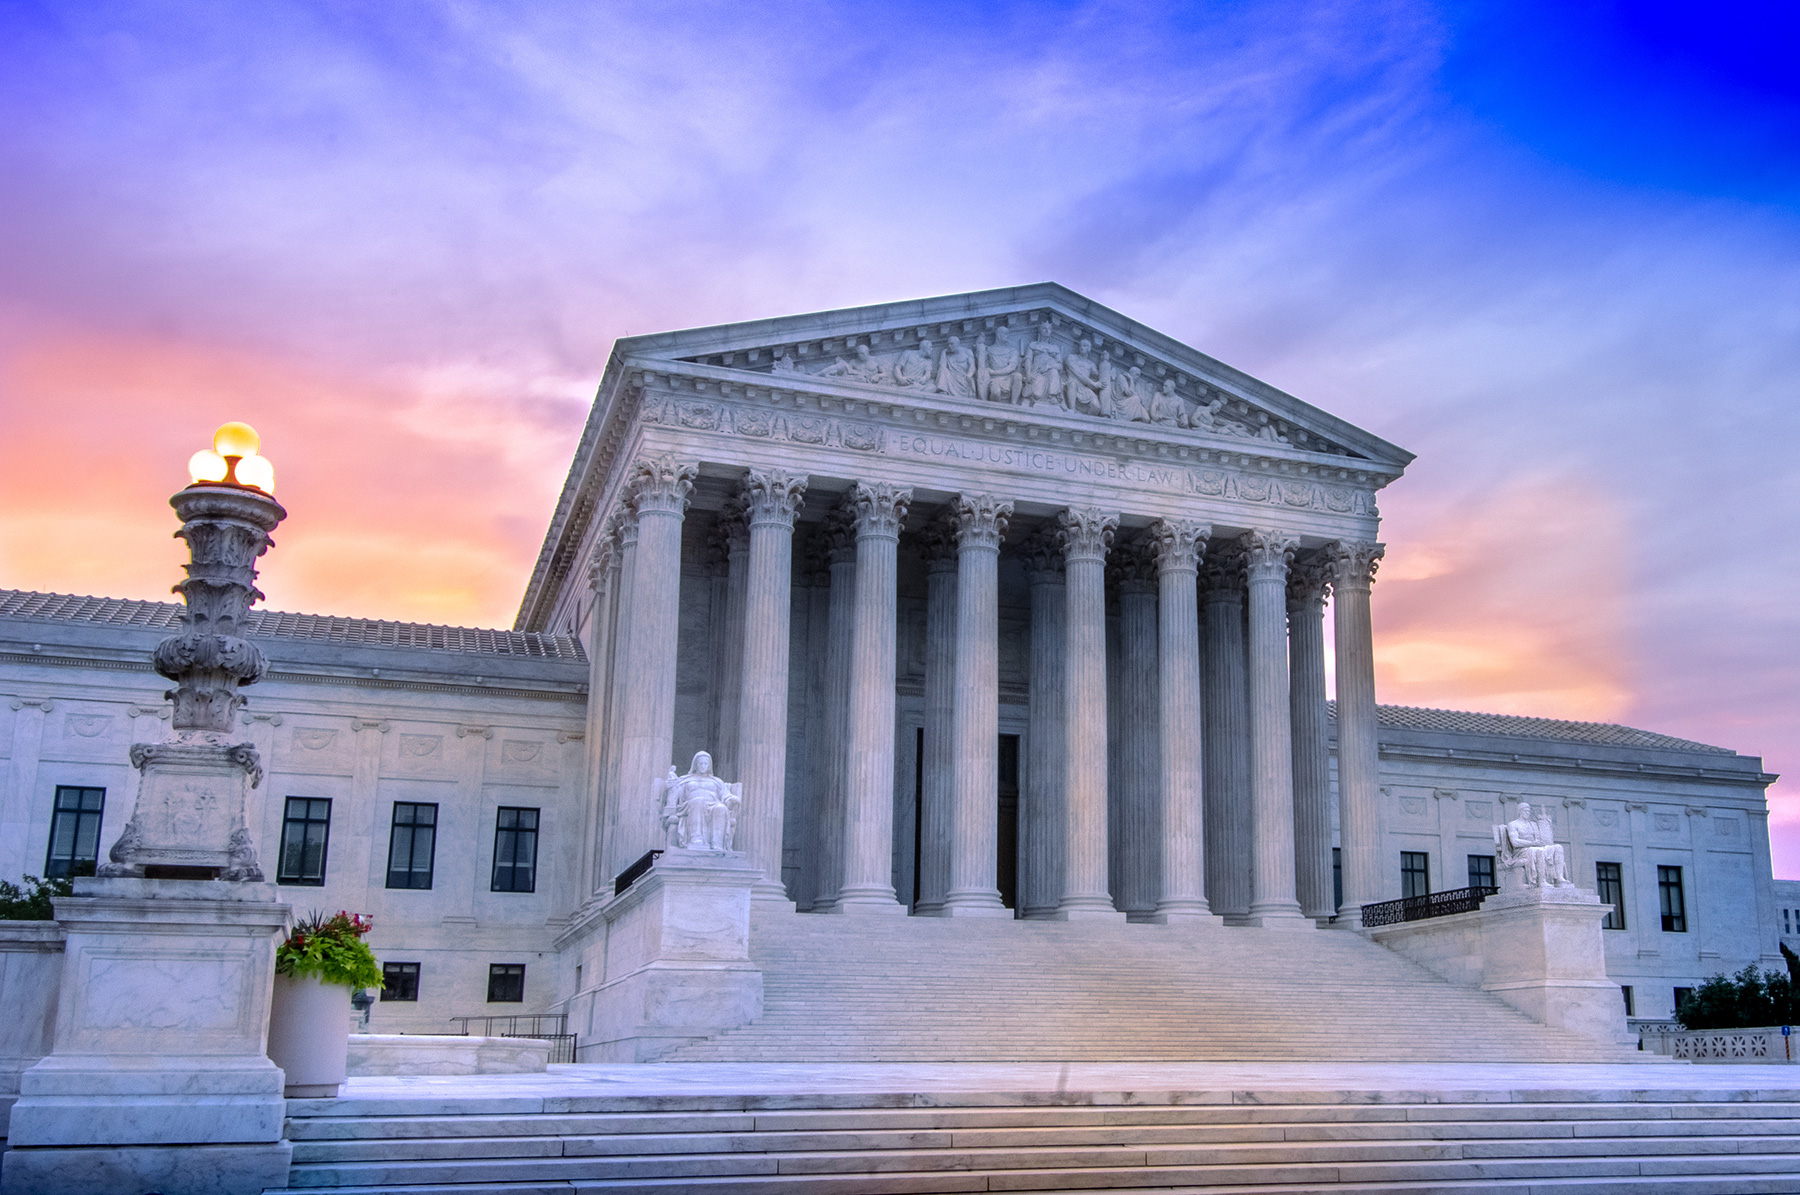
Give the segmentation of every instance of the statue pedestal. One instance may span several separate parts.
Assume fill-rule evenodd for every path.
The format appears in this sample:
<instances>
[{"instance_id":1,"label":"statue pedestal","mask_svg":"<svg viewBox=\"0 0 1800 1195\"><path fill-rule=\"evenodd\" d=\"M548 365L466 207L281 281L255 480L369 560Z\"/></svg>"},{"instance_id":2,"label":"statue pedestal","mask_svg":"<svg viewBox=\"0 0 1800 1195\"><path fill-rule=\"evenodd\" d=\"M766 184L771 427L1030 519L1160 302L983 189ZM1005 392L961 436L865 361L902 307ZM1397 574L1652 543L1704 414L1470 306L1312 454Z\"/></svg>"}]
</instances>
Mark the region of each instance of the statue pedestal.
<instances>
[{"instance_id":1,"label":"statue pedestal","mask_svg":"<svg viewBox=\"0 0 1800 1195\"><path fill-rule=\"evenodd\" d=\"M1621 987L1607 977L1601 923L1611 908L1589 891L1568 887L1512 887L1486 899L1478 911L1368 929L1369 937L1452 981L1490 993L1542 1023L1611 1044L1631 1046L1636 1040L1627 1030Z\"/></svg>"},{"instance_id":2,"label":"statue pedestal","mask_svg":"<svg viewBox=\"0 0 1800 1195\"><path fill-rule=\"evenodd\" d=\"M762 975L749 958L749 919L753 888L764 876L740 852L669 850L658 857L649 872L566 931L558 949L573 948L586 973L585 988L570 1001L571 1023L586 1024L582 1062L637 1062L653 1060L685 1044L757 1020L762 1012ZM603 934L603 945L591 940Z\"/></svg>"},{"instance_id":3,"label":"statue pedestal","mask_svg":"<svg viewBox=\"0 0 1800 1195\"><path fill-rule=\"evenodd\" d=\"M267 1187L285 1187L291 1147L284 1139L283 1073L265 1055L276 946L292 915L271 884L116 878L77 880L77 896L55 900L56 917L66 933L53 1051L20 1076L20 1098L13 1109L8 1150L0 1164L0 1191L7 1195L69 1195L153 1191L166 1195L255 1195Z\"/></svg>"}]
</instances>

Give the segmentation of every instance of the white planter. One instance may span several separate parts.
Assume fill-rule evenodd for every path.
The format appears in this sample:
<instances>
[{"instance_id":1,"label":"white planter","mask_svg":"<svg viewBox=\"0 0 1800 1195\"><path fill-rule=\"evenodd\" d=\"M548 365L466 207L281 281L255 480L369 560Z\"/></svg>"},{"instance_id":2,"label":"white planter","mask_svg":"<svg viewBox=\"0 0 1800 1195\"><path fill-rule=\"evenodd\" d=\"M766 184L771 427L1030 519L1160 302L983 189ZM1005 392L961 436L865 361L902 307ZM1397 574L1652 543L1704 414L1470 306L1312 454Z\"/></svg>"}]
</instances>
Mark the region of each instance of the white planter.
<instances>
[{"instance_id":1,"label":"white planter","mask_svg":"<svg viewBox=\"0 0 1800 1195\"><path fill-rule=\"evenodd\" d=\"M276 974L269 1027L268 1056L285 1074L284 1094L290 1098L335 1098L346 1078L352 991L347 986L323 984L317 977L298 979Z\"/></svg>"}]
</instances>

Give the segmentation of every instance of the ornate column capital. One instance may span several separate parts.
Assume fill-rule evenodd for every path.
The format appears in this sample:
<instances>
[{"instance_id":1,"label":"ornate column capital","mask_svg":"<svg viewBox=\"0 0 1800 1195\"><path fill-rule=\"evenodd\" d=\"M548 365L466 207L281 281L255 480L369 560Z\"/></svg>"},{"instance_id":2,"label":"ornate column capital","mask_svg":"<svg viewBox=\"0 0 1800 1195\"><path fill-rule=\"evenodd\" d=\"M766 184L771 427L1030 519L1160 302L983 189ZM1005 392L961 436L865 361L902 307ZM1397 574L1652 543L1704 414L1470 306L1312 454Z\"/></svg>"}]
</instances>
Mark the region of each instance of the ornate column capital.
<instances>
[{"instance_id":1,"label":"ornate column capital","mask_svg":"<svg viewBox=\"0 0 1800 1195\"><path fill-rule=\"evenodd\" d=\"M1065 566L1058 533L1053 526L1045 526L1029 537L1019 549L1023 558L1029 584L1064 584Z\"/></svg>"},{"instance_id":2,"label":"ornate column capital","mask_svg":"<svg viewBox=\"0 0 1800 1195\"><path fill-rule=\"evenodd\" d=\"M606 574L618 557L619 549L617 529L613 520L609 519L603 528L590 555L588 571L588 584L591 591L598 591L603 583Z\"/></svg>"},{"instance_id":3,"label":"ornate column capital","mask_svg":"<svg viewBox=\"0 0 1800 1195\"><path fill-rule=\"evenodd\" d=\"M1057 532L1066 562L1085 560L1103 562L1114 537L1120 516L1093 508L1069 508L1059 513L1057 520Z\"/></svg>"},{"instance_id":4,"label":"ornate column capital","mask_svg":"<svg viewBox=\"0 0 1800 1195\"><path fill-rule=\"evenodd\" d=\"M824 522L823 534L827 564L853 563L856 556L856 521L852 495L846 495L839 505L829 511Z\"/></svg>"},{"instance_id":5,"label":"ornate column capital","mask_svg":"<svg viewBox=\"0 0 1800 1195\"><path fill-rule=\"evenodd\" d=\"M955 573L957 566L957 534L955 517L953 510L945 510L916 534L916 542L930 574Z\"/></svg>"},{"instance_id":6,"label":"ornate column capital","mask_svg":"<svg viewBox=\"0 0 1800 1195\"><path fill-rule=\"evenodd\" d=\"M1199 571L1206 590L1205 600L1229 600L1241 594L1245 583L1245 561L1241 542L1233 537L1210 544L1208 552L1201 561Z\"/></svg>"},{"instance_id":7,"label":"ornate column capital","mask_svg":"<svg viewBox=\"0 0 1800 1195\"><path fill-rule=\"evenodd\" d=\"M1372 584L1380 560L1385 554L1385 544L1365 541L1335 541L1322 548L1322 554L1329 564L1331 572L1331 582L1334 590L1355 589L1368 590Z\"/></svg>"},{"instance_id":8,"label":"ornate column capital","mask_svg":"<svg viewBox=\"0 0 1800 1195\"><path fill-rule=\"evenodd\" d=\"M807 476L779 470L752 470L743 482L742 498L750 525L775 524L791 529L797 511L802 503L808 483Z\"/></svg>"},{"instance_id":9,"label":"ornate column capital","mask_svg":"<svg viewBox=\"0 0 1800 1195\"><path fill-rule=\"evenodd\" d=\"M734 494L728 497L715 518L714 524L708 535L709 563L714 575L723 576L728 575L730 558L734 555L748 554L749 537L742 494Z\"/></svg>"},{"instance_id":10,"label":"ornate column capital","mask_svg":"<svg viewBox=\"0 0 1800 1195\"><path fill-rule=\"evenodd\" d=\"M624 505L614 514L615 526L621 554L627 549L636 547L639 529L637 511L629 505Z\"/></svg>"},{"instance_id":11,"label":"ornate column capital","mask_svg":"<svg viewBox=\"0 0 1800 1195\"><path fill-rule=\"evenodd\" d=\"M1250 530L1239 537L1244 550L1247 581L1284 580L1298 545L1298 538L1288 533L1272 530Z\"/></svg>"},{"instance_id":12,"label":"ornate column capital","mask_svg":"<svg viewBox=\"0 0 1800 1195\"><path fill-rule=\"evenodd\" d=\"M897 539L911 502L912 493L911 489L898 489L890 484L859 482L851 492L851 508L854 515L857 538L880 537Z\"/></svg>"},{"instance_id":13,"label":"ornate column capital","mask_svg":"<svg viewBox=\"0 0 1800 1195\"><path fill-rule=\"evenodd\" d=\"M1157 566L1153 547L1146 535L1115 546L1108 560L1108 571L1111 579L1121 593L1147 594L1157 592Z\"/></svg>"},{"instance_id":14,"label":"ornate column capital","mask_svg":"<svg viewBox=\"0 0 1800 1195\"><path fill-rule=\"evenodd\" d=\"M680 460L671 453L652 457L641 457L634 462L630 479L630 503L639 514L653 513L684 515L698 471L698 462Z\"/></svg>"},{"instance_id":15,"label":"ornate column capital","mask_svg":"<svg viewBox=\"0 0 1800 1195\"><path fill-rule=\"evenodd\" d=\"M1330 586L1331 572L1330 565L1323 553L1315 551L1296 557L1288 572L1287 605L1290 614L1300 613L1309 609L1321 613Z\"/></svg>"},{"instance_id":16,"label":"ornate column capital","mask_svg":"<svg viewBox=\"0 0 1800 1195\"><path fill-rule=\"evenodd\" d=\"M954 519L958 548L982 548L997 551L1013 512L1013 504L986 494L958 494L949 505Z\"/></svg>"},{"instance_id":17,"label":"ornate column capital","mask_svg":"<svg viewBox=\"0 0 1800 1195\"><path fill-rule=\"evenodd\" d=\"M1188 520L1171 520L1163 519L1151 525L1147 537L1154 550L1159 572L1196 572L1205 553L1207 540L1211 537L1212 529L1209 524Z\"/></svg>"}]
</instances>

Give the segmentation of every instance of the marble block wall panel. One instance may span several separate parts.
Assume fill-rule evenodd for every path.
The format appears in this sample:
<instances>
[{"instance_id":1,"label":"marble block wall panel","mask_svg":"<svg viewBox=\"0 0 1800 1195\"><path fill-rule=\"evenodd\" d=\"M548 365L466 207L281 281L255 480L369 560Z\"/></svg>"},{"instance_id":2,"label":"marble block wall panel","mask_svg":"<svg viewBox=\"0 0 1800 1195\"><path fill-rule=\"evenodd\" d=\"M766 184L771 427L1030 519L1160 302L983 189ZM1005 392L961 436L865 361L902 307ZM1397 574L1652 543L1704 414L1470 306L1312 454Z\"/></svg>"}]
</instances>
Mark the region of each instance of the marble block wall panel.
<instances>
[{"instance_id":1,"label":"marble block wall panel","mask_svg":"<svg viewBox=\"0 0 1800 1195\"><path fill-rule=\"evenodd\" d=\"M19 1074L49 1053L52 1047L63 957L64 931L55 921L0 921L0 997L5 1003L5 1015L0 1017L0 1138L6 1137L11 1108L19 1092Z\"/></svg>"},{"instance_id":2,"label":"marble block wall panel","mask_svg":"<svg viewBox=\"0 0 1800 1195\"><path fill-rule=\"evenodd\" d=\"M374 1034L352 1033L349 1039L348 1074L352 1076L425 1076L542 1073L547 1069L551 1043L539 1039L417 1034Z\"/></svg>"},{"instance_id":3,"label":"marble block wall panel","mask_svg":"<svg viewBox=\"0 0 1800 1195\"><path fill-rule=\"evenodd\" d=\"M0 1192L4 1195L118 1195L122 1192L154 1191L162 1195L254 1195L266 1189L285 1189L291 1164L292 1144L283 1141L264 1146L235 1146L117 1147L102 1149L14 1149L0 1158Z\"/></svg>"}]
</instances>

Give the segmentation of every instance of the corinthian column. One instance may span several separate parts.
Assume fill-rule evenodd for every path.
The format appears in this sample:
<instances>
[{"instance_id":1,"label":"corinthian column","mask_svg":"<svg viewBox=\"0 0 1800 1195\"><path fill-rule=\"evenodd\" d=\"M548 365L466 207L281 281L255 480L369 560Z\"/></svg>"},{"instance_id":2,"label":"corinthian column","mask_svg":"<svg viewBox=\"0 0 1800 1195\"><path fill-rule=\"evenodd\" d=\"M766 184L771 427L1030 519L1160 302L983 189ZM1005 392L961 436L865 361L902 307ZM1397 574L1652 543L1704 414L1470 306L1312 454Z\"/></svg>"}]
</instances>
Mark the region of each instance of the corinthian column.
<instances>
[{"instance_id":1,"label":"corinthian column","mask_svg":"<svg viewBox=\"0 0 1800 1195\"><path fill-rule=\"evenodd\" d=\"M787 735L793 525L808 479L779 470L751 471L742 489L749 530L744 608L741 691L738 719L740 760L738 774L743 790L740 824L744 833L738 846L764 874L752 891L753 899L787 901L782 872Z\"/></svg>"},{"instance_id":2,"label":"corinthian column","mask_svg":"<svg viewBox=\"0 0 1800 1195\"><path fill-rule=\"evenodd\" d=\"M1205 889L1199 636L1197 598L1197 570L1211 527L1197 522L1164 520L1152 526L1149 539L1156 553L1158 588L1158 691L1159 759L1160 889L1152 921L1218 921L1211 912Z\"/></svg>"},{"instance_id":3,"label":"corinthian column","mask_svg":"<svg viewBox=\"0 0 1800 1195\"><path fill-rule=\"evenodd\" d=\"M1067 647L1065 574L1061 547L1056 535L1046 529L1030 539L1024 550L1031 606L1027 752L1021 820L1021 852L1020 901L1026 918L1048 918L1055 914L1063 889L1064 786L1066 779L1064 653Z\"/></svg>"},{"instance_id":4,"label":"corinthian column","mask_svg":"<svg viewBox=\"0 0 1800 1195\"><path fill-rule=\"evenodd\" d=\"M1339 814L1345 909L1355 912L1363 905L1399 896L1397 876L1383 865L1381 819L1378 780L1377 712L1374 688L1370 588L1385 546L1378 543L1339 541L1325 546L1333 592L1337 706Z\"/></svg>"},{"instance_id":5,"label":"corinthian column","mask_svg":"<svg viewBox=\"0 0 1800 1195\"><path fill-rule=\"evenodd\" d=\"M637 539L632 596L631 632L625 672L630 698L624 703L621 752L618 833L610 849L613 875L659 843L658 817L651 789L671 764L675 697L682 524L698 465L665 455L637 460L632 469L631 502L637 514Z\"/></svg>"},{"instance_id":6,"label":"corinthian column","mask_svg":"<svg viewBox=\"0 0 1800 1195\"><path fill-rule=\"evenodd\" d=\"M745 514L743 495L733 498L720 513L718 529L725 553L726 570L722 652L718 661L719 677L718 734L714 764L716 774L736 776L743 770L740 755L740 718L743 688L746 628L746 604L750 570L750 533Z\"/></svg>"},{"instance_id":7,"label":"corinthian column","mask_svg":"<svg viewBox=\"0 0 1800 1195\"><path fill-rule=\"evenodd\" d=\"M619 538L619 593L612 646L607 721L602 768L603 844L597 890L605 893L621 867L630 864L617 865L616 845L620 831L620 790L624 759L623 740L627 705L631 704L630 663L638 539L638 516L631 504L629 481L615 517Z\"/></svg>"},{"instance_id":8,"label":"corinthian column","mask_svg":"<svg viewBox=\"0 0 1800 1195\"><path fill-rule=\"evenodd\" d=\"M924 695L924 757L921 764L922 812L919 896L915 914L935 917L941 910L950 885L954 774L953 727L955 722L957 589L958 571L955 525L950 519L938 520L919 535L928 571Z\"/></svg>"},{"instance_id":9,"label":"corinthian column","mask_svg":"<svg viewBox=\"0 0 1800 1195\"><path fill-rule=\"evenodd\" d=\"M604 803L605 775L616 615L619 594L620 556L615 521L610 519L603 524L591 561L590 582L594 595L589 624L588 650L590 666L587 716L584 735L587 762L584 813L585 828L581 873L588 883L587 895L602 891L602 872L606 812Z\"/></svg>"},{"instance_id":10,"label":"corinthian column","mask_svg":"<svg viewBox=\"0 0 1800 1195\"><path fill-rule=\"evenodd\" d=\"M984 494L962 494L951 502L957 537L957 601L953 735L954 777L950 887L942 911L947 916L1012 917L1001 901L996 882L998 805L997 777L998 725L997 565L999 546L1012 513L1012 504Z\"/></svg>"},{"instance_id":11,"label":"corinthian column","mask_svg":"<svg viewBox=\"0 0 1800 1195\"><path fill-rule=\"evenodd\" d=\"M1205 607L1206 639L1203 716L1204 836L1211 909L1234 922L1248 914L1250 899L1250 763L1247 683L1245 672L1243 555L1237 542L1230 541L1214 546L1205 559Z\"/></svg>"},{"instance_id":12,"label":"corinthian column","mask_svg":"<svg viewBox=\"0 0 1800 1195\"><path fill-rule=\"evenodd\" d=\"M826 518L825 536L829 575L824 694L824 734L815 749L819 797L816 835L818 866L812 912L829 911L835 904L844 879L844 815L848 770L851 663L855 622L856 544L853 510L847 504L831 511Z\"/></svg>"},{"instance_id":13,"label":"corinthian column","mask_svg":"<svg viewBox=\"0 0 1800 1195\"><path fill-rule=\"evenodd\" d=\"M854 627L851 666L848 769L844 845L845 881L832 912L905 915L892 887L897 548L899 531L911 499L911 491L884 484L858 483L852 494L857 544Z\"/></svg>"},{"instance_id":14,"label":"corinthian column","mask_svg":"<svg viewBox=\"0 0 1800 1195\"><path fill-rule=\"evenodd\" d=\"M1305 924L1296 896L1294 862L1294 806L1286 628L1286 589L1288 565L1297 544L1297 538L1279 531L1252 531L1243 534L1249 611L1249 700L1252 768L1251 772L1253 861L1252 898L1248 921L1260 925Z\"/></svg>"},{"instance_id":15,"label":"corinthian column","mask_svg":"<svg viewBox=\"0 0 1800 1195\"><path fill-rule=\"evenodd\" d=\"M1289 572L1287 596L1294 805L1296 888L1303 914L1320 920L1336 914L1332 882L1328 739L1323 626L1323 615L1329 575L1325 561L1315 552L1295 563Z\"/></svg>"},{"instance_id":16,"label":"corinthian column","mask_svg":"<svg viewBox=\"0 0 1800 1195\"><path fill-rule=\"evenodd\" d=\"M1066 574L1065 726L1066 730L1064 846L1064 890L1056 915L1057 919L1123 919L1124 915L1115 911L1108 890L1105 557L1118 523L1118 516L1091 509L1071 509L1060 514L1059 524Z\"/></svg>"},{"instance_id":17,"label":"corinthian column","mask_svg":"<svg viewBox=\"0 0 1800 1195\"><path fill-rule=\"evenodd\" d=\"M1119 840L1111 845L1120 863L1116 896L1118 905L1131 920L1148 921L1153 915L1161 888L1160 754L1157 571L1152 545L1139 541L1114 547L1112 563L1119 591L1120 639L1117 724L1119 728L1117 790L1110 795Z\"/></svg>"}]
</instances>

